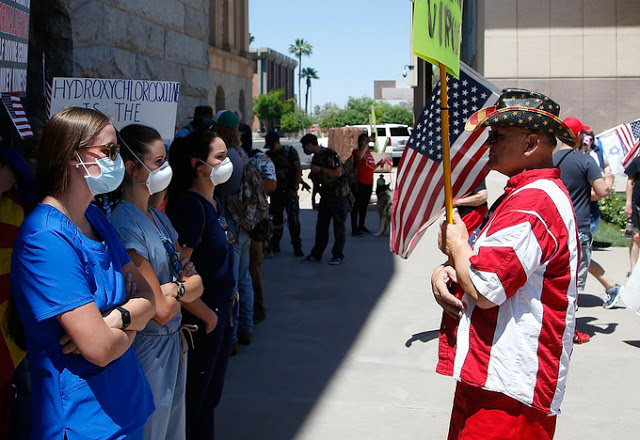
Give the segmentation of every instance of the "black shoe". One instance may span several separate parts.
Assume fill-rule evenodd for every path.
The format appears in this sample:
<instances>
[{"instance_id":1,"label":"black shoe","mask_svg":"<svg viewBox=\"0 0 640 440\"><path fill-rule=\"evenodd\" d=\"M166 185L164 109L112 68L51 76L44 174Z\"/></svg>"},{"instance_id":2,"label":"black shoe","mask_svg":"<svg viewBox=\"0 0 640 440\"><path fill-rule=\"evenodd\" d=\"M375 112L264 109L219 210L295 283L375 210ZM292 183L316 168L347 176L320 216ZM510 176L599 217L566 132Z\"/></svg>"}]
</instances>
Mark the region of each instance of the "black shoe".
<instances>
[{"instance_id":1,"label":"black shoe","mask_svg":"<svg viewBox=\"0 0 640 440\"><path fill-rule=\"evenodd\" d=\"M301 248L297 247L299 248L294 248L294 254L296 257L300 257L304 256L304 254Z\"/></svg>"},{"instance_id":2,"label":"black shoe","mask_svg":"<svg viewBox=\"0 0 640 440\"><path fill-rule=\"evenodd\" d=\"M239 346L237 342L232 344L230 355L233 356L235 356L239 350Z\"/></svg>"},{"instance_id":3,"label":"black shoe","mask_svg":"<svg viewBox=\"0 0 640 440\"><path fill-rule=\"evenodd\" d=\"M359 232L363 233L364 234L371 234L371 232L365 227L363 226L359 228Z\"/></svg>"},{"instance_id":4,"label":"black shoe","mask_svg":"<svg viewBox=\"0 0 640 440\"><path fill-rule=\"evenodd\" d=\"M243 345L248 345L251 343L252 337L252 333L242 331L238 331L237 335L238 337L238 344Z\"/></svg>"},{"instance_id":5,"label":"black shoe","mask_svg":"<svg viewBox=\"0 0 640 440\"><path fill-rule=\"evenodd\" d=\"M266 313L261 313L263 314L254 314L253 318L253 322L254 324L258 324L265 320L266 318Z\"/></svg>"},{"instance_id":6,"label":"black shoe","mask_svg":"<svg viewBox=\"0 0 640 440\"><path fill-rule=\"evenodd\" d=\"M353 232L352 230L352 236L355 237L362 237L363 235L363 233L358 230L354 230Z\"/></svg>"},{"instance_id":7,"label":"black shoe","mask_svg":"<svg viewBox=\"0 0 640 440\"><path fill-rule=\"evenodd\" d=\"M330 260L329 265L340 265L344 258L335 256Z\"/></svg>"},{"instance_id":8,"label":"black shoe","mask_svg":"<svg viewBox=\"0 0 640 440\"><path fill-rule=\"evenodd\" d=\"M307 256L301 260L299 261L303 264L310 263L310 262L317 263L321 261L320 259L316 258L311 255L309 255Z\"/></svg>"}]
</instances>

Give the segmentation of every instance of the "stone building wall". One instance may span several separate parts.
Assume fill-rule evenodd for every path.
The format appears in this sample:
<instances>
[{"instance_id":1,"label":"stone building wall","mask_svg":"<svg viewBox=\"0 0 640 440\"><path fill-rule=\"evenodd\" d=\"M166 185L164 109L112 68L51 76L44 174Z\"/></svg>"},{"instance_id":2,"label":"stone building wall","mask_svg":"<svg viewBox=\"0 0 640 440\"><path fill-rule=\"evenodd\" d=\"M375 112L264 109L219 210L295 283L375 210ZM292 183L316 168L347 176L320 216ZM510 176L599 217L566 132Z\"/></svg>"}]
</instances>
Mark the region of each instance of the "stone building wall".
<instances>
[{"instance_id":1,"label":"stone building wall","mask_svg":"<svg viewBox=\"0 0 640 440\"><path fill-rule=\"evenodd\" d=\"M53 76L116 78L174 81L180 82L180 97L176 124L183 125L189 121L195 106L209 104L215 108L215 91L220 84L226 91L230 109L236 110L241 89L249 100L246 107L251 108L251 79L252 69L245 66L250 61L238 50L236 54L209 47L211 18L221 16L223 2L210 0L31 0L31 39L29 51L29 72L32 84L29 93L31 101L37 101L41 95L41 53L46 52L48 69ZM228 57L222 71L211 70L218 67L214 58ZM238 2L243 5L246 14L246 0ZM228 29L237 29L231 24ZM241 21L247 18L237 17Z\"/></svg>"}]
</instances>

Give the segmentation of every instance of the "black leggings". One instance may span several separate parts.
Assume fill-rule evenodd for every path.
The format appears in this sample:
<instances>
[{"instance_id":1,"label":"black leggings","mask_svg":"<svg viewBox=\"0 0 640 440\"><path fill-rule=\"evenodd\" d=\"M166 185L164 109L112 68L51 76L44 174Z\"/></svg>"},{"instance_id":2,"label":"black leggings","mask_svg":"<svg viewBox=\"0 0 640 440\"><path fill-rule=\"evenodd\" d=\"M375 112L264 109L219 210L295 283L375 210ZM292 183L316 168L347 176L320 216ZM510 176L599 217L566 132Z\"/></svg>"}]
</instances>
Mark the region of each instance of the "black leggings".
<instances>
[{"instance_id":1,"label":"black leggings","mask_svg":"<svg viewBox=\"0 0 640 440\"><path fill-rule=\"evenodd\" d=\"M355 196L355 202L351 212L351 222L352 232L358 231L356 230L365 226L366 215L372 192L373 185L369 185L358 182L357 184Z\"/></svg>"}]
</instances>

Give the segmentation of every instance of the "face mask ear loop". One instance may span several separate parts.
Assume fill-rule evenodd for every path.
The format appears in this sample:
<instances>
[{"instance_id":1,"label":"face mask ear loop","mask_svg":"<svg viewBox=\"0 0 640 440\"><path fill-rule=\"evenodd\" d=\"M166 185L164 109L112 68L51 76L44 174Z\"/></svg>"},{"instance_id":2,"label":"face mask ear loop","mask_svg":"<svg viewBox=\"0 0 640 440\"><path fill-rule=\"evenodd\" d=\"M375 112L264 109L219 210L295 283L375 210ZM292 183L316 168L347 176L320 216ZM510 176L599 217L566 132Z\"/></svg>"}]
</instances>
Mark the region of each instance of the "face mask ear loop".
<instances>
[{"instance_id":1,"label":"face mask ear loop","mask_svg":"<svg viewBox=\"0 0 640 440\"><path fill-rule=\"evenodd\" d=\"M120 141L139 162L150 174L152 172L146 165L136 154L128 145L120 135L118 133L118 137Z\"/></svg>"},{"instance_id":2,"label":"face mask ear loop","mask_svg":"<svg viewBox=\"0 0 640 440\"><path fill-rule=\"evenodd\" d=\"M79 168L81 164L82 166L86 172L86 176L84 177L94 177L92 176L91 176L85 164L80 157L76 149L75 154L80 164L75 164L76 168ZM101 172L102 174L102 171Z\"/></svg>"}]
</instances>

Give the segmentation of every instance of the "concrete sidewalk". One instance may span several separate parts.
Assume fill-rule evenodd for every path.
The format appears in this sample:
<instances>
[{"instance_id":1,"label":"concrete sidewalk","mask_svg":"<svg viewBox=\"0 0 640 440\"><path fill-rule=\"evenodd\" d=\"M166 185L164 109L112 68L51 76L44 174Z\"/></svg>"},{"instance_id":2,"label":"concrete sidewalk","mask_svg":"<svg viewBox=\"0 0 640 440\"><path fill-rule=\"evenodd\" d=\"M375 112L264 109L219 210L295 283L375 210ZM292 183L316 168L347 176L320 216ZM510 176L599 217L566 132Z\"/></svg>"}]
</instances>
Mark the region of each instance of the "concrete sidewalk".
<instances>
[{"instance_id":1,"label":"concrete sidewalk","mask_svg":"<svg viewBox=\"0 0 640 440\"><path fill-rule=\"evenodd\" d=\"M290 439L442 439L446 437L455 384L452 379L436 374L437 340L441 311L433 299L428 283L432 269L445 259L436 246L436 228L429 229L409 259L403 260L389 253L388 237L353 238L347 225L346 259L341 266L328 266L329 248L321 264L302 265L294 255L286 231L281 254L265 261L263 265L267 319L256 327L252 345L245 347L231 360L221 403L216 412L218 439L239 439L285 440ZM635 379L640 366L640 317L622 308L604 310L601 305L604 292L595 279L590 277L577 314L578 328L594 336L589 343L574 347L566 395L556 432L556 439L636 439L640 432L640 380ZM594 251L594 258L620 283L628 269L628 251L622 247ZM303 249L308 253L312 247L316 215L310 208L309 195L303 192L301 217ZM506 179L491 175L487 180L491 201L499 195ZM377 213L372 205L367 218L367 228L377 230Z\"/></svg>"}]
</instances>

